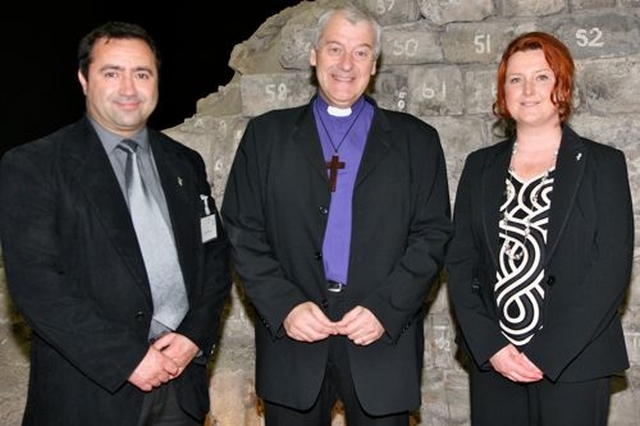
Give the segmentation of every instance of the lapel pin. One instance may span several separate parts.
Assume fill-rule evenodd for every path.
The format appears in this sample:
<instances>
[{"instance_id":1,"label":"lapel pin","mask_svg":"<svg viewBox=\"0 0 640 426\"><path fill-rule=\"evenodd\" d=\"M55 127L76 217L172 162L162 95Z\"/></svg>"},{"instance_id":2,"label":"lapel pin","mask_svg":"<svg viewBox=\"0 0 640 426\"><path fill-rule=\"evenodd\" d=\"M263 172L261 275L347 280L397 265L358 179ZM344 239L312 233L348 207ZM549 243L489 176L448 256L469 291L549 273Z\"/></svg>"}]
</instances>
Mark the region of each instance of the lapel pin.
<instances>
[{"instance_id":1,"label":"lapel pin","mask_svg":"<svg viewBox=\"0 0 640 426\"><path fill-rule=\"evenodd\" d=\"M182 186L183 184L183 179L181 177L177 177L177 181L179 186Z\"/></svg>"},{"instance_id":2,"label":"lapel pin","mask_svg":"<svg viewBox=\"0 0 640 426\"><path fill-rule=\"evenodd\" d=\"M582 156L582 153L581 152L577 154L576 157L576 161L580 161Z\"/></svg>"}]
</instances>

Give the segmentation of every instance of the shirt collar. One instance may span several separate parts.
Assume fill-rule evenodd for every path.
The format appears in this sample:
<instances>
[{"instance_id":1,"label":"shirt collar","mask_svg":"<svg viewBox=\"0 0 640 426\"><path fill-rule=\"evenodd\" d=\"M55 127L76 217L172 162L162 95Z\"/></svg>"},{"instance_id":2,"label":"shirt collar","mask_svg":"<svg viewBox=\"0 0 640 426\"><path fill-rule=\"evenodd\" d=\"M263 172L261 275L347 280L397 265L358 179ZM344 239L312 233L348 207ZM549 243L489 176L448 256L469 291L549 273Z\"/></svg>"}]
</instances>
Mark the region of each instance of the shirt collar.
<instances>
[{"instance_id":1,"label":"shirt collar","mask_svg":"<svg viewBox=\"0 0 640 426\"><path fill-rule=\"evenodd\" d=\"M122 136L109 131L102 126L95 120L88 116L89 120L106 150L109 153L115 150L120 142L124 139ZM145 151L149 151L148 132L146 125L143 129L128 139L132 139L139 145L139 149Z\"/></svg>"}]
</instances>

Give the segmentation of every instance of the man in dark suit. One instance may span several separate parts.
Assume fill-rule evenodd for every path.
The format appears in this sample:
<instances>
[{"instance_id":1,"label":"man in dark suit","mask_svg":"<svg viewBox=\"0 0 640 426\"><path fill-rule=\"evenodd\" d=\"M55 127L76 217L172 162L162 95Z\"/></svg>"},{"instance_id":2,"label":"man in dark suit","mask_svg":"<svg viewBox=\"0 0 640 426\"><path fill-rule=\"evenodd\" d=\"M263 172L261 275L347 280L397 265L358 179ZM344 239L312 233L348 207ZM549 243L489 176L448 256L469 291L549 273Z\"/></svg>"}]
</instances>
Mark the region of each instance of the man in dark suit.
<instances>
[{"instance_id":1,"label":"man in dark suit","mask_svg":"<svg viewBox=\"0 0 640 426\"><path fill-rule=\"evenodd\" d=\"M240 144L228 180L222 214L233 247L232 256L248 298L256 309L256 384L258 395L264 399L266 426L329 425L333 403L339 398L344 404L348 426L409 425L409 411L420 408L423 355L423 303L441 267L451 229L448 186L444 158L436 129L412 116L379 108L365 93L375 69L380 51L380 26L368 12L349 7L327 11L320 18L310 58L320 89L308 105L268 113L250 120Z\"/></svg>"},{"instance_id":2,"label":"man in dark suit","mask_svg":"<svg viewBox=\"0 0 640 426\"><path fill-rule=\"evenodd\" d=\"M157 104L159 61L154 42L140 26L113 21L91 31L80 43L78 77L86 97L86 116L50 135L5 153L0 168L0 228L9 290L16 306L32 329L30 384L23 425L96 425L202 425L209 408L207 361L215 346L222 311L231 287L228 261L229 243L220 222L201 157L194 151L145 125ZM158 214L140 213L140 204ZM156 255L164 255L162 262L154 261Z\"/></svg>"}]
</instances>

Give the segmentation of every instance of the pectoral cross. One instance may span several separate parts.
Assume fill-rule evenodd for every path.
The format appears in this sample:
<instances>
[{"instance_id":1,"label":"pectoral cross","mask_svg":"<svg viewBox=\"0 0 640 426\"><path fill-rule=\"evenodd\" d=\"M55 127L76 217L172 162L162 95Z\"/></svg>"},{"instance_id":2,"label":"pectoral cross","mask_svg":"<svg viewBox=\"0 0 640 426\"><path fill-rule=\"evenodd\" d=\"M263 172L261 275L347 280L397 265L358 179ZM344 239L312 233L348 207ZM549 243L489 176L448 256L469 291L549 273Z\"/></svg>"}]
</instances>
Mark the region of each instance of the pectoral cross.
<instances>
[{"instance_id":1,"label":"pectoral cross","mask_svg":"<svg viewBox=\"0 0 640 426\"><path fill-rule=\"evenodd\" d=\"M345 168L345 162L340 162L338 155L333 155L330 162L326 163L327 168L330 172L329 174L330 188L331 192L335 192L337 180L338 170Z\"/></svg>"}]
</instances>

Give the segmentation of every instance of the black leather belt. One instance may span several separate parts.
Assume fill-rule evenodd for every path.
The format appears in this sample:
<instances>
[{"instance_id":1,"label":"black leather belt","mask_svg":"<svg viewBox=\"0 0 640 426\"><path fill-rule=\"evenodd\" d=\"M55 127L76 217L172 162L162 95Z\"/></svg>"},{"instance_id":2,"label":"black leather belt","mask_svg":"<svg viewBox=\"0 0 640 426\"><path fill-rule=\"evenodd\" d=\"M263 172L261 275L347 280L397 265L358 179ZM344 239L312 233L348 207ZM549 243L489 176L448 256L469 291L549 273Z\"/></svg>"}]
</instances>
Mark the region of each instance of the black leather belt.
<instances>
[{"instance_id":1,"label":"black leather belt","mask_svg":"<svg viewBox=\"0 0 640 426\"><path fill-rule=\"evenodd\" d=\"M327 289L329 292L338 293L342 291L346 287L345 283L338 282L336 281L331 280L327 281Z\"/></svg>"}]
</instances>

